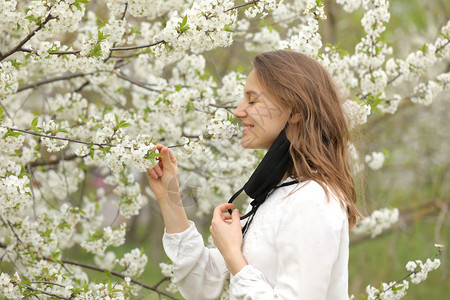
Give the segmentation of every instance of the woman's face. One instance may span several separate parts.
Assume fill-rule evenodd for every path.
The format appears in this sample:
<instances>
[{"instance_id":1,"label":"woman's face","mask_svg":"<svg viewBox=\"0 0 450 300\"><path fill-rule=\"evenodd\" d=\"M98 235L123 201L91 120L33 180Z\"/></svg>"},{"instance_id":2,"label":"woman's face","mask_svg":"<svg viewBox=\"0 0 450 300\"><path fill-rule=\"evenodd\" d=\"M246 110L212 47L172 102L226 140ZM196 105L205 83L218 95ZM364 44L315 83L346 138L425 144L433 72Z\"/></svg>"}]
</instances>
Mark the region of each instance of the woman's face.
<instances>
[{"instance_id":1,"label":"woman's face","mask_svg":"<svg viewBox=\"0 0 450 300\"><path fill-rule=\"evenodd\" d=\"M255 70L253 70L249 73L244 90L244 98L239 104L234 113L234 117L241 119L244 129L241 144L244 148L257 149L268 149L276 139L280 132L284 127L289 117L291 110L282 106L263 89L260 83Z\"/></svg>"}]
</instances>

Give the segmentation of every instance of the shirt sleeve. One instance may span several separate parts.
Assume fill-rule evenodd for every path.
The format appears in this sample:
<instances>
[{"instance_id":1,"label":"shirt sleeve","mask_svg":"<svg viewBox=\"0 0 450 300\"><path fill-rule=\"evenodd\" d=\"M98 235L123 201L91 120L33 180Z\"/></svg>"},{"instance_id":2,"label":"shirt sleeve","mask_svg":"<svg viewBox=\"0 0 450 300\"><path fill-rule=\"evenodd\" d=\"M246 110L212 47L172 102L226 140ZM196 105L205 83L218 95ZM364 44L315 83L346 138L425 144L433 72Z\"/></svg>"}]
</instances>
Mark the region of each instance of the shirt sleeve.
<instances>
[{"instance_id":1,"label":"shirt sleeve","mask_svg":"<svg viewBox=\"0 0 450 300\"><path fill-rule=\"evenodd\" d=\"M277 250L278 269L276 274L277 282L276 286L272 287L265 278L264 274L251 265L245 267L231 279L231 293L238 299L250 300L255 299L285 299L312 300L327 299L328 288L330 284L332 269L338 257L341 232L344 220L343 213L338 203L331 204L327 202L325 193L321 187L305 187L293 194L295 195L287 207L279 226L278 233L275 238L275 245ZM338 201L331 197L329 201Z\"/></svg>"},{"instance_id":2,"label":"shirt sleeve","mask_svg":"<svg viewBox=\"0 0 450 300\"><path fill-rule=\"evenodd\" d=\"M193 299L197 300L208 299L215 299L221 294L225 282L229 275L229 273L222 255L215 247L211 249L204 246L203 238L197 230L193 222L189 221L191 226L183 232L179 233L169 234L165 232L163 238L163 246L167 255L173 263L173 282L178 288L182 296L186 299Z\"/></svg>"}]
</instances>

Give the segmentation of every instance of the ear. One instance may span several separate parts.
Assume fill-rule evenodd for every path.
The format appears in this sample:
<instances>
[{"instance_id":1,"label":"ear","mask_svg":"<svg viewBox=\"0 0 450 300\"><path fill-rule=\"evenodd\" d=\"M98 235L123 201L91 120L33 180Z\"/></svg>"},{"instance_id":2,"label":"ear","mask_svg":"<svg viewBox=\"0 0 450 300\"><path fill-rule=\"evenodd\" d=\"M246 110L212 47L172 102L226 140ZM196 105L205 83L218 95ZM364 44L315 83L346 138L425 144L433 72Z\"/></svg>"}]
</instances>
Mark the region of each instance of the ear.
<instances>
[{"instance_id":1,"label":"ear","mask_svg":"<svg viewBox=\"0 0 450 300\"><path fill-rule=\"evenodd\" d=\"M290 118L290 122L294 124L298 123L301 119L301 114L299 113L297 113L293 115Z\"/></svg>"}]
</instances>

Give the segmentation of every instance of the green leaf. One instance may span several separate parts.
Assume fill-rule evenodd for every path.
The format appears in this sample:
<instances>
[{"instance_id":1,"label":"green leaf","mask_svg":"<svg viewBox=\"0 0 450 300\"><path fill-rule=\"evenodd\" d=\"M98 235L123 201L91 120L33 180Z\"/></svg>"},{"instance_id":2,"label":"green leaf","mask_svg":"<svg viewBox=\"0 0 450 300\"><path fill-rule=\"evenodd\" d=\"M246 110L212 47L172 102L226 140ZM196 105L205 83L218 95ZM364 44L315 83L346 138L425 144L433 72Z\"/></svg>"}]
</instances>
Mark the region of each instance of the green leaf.
<instances>
[{"instance_id":1,"label":"green leaf","mask_svg":"<svg viewBox=\"0 0 450 300\"><path fill-rule=\"evenodd\" d=\"M40 25L41 24L41 20L40 18L36 18L32 16L27 16L24 18L32 22L33 22L37 25Z\"/></svg>"},{"instance_id":2,"label":"green leaf","mask_svg":"<svg viewBox=\"0 0 450 300\"><path fill-rule=\"evenodd\" d=\"M182 22L179 23L178 33L180 33L180 34L187 31L190 28L188 24L187 26L187 15L185 15L182 21Z\"/></svg>"},{"instance_id":3,"label":"green leaf","mask_svg":"<svg viewBox=\"0 0 450 300\"><path fill-rule=\"evenodd\" d=\"M97 43L91 50L91 56L96 57L97 57L101 56L101 47L99 43Z\"/></svg>"},{"instance_id":4,"label":"green leaf","mask_svg":"<svg viewBox=\"0 0 450 300\"><path fill-rule=\"evenodd\" d=\"M82 11L82 8L80 4L85 4L86 6L89 2L89 0L74 0L76 1L72 4L79 10Z\"/></svg>"},{"instance_id":5,"label":"green leaf","mask_svg":"<svg viewBox=\"0 0 450 300\"><path fill-rule=\"evenodd\" d=\"M236 32L230 28L230 24L226 24L228 25L225 25L224 30L225 31L233 33Z\"/></svg>"},{"instance_id":6,"label":"green leaf","mask_svg":"<svg viewBox=\"0 0 450 300\"><path fill-rule=\"evenodd\" d=\"M38 119L40 118L37 117L33 119L31 125L32 127L36 127L38 123Z\"/></svg>"},{"instance_id":7,"label":"green leaf","mask_svg":"<svg viewBox=\"0 0 450 300\"><path fill-rule=\"evenodd\" d=\"M428 48L427 44L424 44L421 48L420 50L424 53L426 52Z\"/></svg>"},{"instance_id":8,"label":"green leaf","mask_svg":"<svg viewBox=\"0 0 450 300\"><path fill-rule=\"evenodd\" d=\"M111 35L106 34L102 34L104 33L99 30L98 31L98 43L99 43L104 40L108 37Z\"/></svg>"},{"instance_id":9,"label":"green leaf","mask_svg":"<svg viewBox=\"0 0 450 300\"><path fill-rule=\"evenodd\" d=\"M3 139L5 139L10 136L13 137L17 137L21 135L21 134L22 133L18 132L11 131L9 128L7 132L3 137Z\"/></svg>"},{"instance_id":10,"label":"green leaf","mask_svg":"<svg viewBox=\"0 0 450 300\"><path fill-rule=\"evenodd\" d=\"M187 23L187 15L185 15L181 23L180 24L181 27L185 26Z\"/></svg>"},{"instance_id":11,"label":"green leaf","mask_svg":"<svg viewBox=\"0 0 450 300\"><path fill-rule=\"evenodd\" d=\"M11 62L13 67L17 69L18 66L23 65L23 63L16 61L18 60L14 60Z\"/></svg>"}]
</instances>

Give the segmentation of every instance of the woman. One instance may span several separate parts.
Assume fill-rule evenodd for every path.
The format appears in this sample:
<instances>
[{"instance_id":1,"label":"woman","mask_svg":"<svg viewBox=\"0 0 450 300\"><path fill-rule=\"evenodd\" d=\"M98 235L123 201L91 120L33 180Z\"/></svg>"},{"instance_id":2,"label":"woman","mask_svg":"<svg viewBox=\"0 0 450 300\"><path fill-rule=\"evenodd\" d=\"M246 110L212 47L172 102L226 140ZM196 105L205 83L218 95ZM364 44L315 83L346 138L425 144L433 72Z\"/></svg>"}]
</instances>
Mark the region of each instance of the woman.
<instances>
[{"instance_id":1,"label":"woman","mask_svg":"<svg viewBox=\"0 0 450 300\"><path fill-rule=\"evenodd\" d=\"M178 190L176 159L168 148L158 145L162 157L158 165L148 171L149 181L161 207L166 227L163 242L166 253L173 262L174 270L174 281L186 299L214 299L219 296L230 273L230 299L348 299L348 230L360 215L355 206L356 195L347 157L349 135L338 94L328 73L318 62L304 55L290 51L275 51L261 54L254 59L254 69L250 72L245 86L244 97L234 112L235 117L241 120L244 128L241 144L244 148L269 149L262 161L243 189L254 201L245 215L250 216L241 223L239 213L236 209L232 211L233 203L226 203L215 208L210 230L217 249L205 248L202 238L191 221L187 219Z\"/></svg>"}]
</instances>

